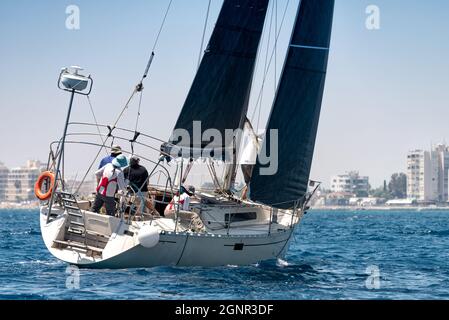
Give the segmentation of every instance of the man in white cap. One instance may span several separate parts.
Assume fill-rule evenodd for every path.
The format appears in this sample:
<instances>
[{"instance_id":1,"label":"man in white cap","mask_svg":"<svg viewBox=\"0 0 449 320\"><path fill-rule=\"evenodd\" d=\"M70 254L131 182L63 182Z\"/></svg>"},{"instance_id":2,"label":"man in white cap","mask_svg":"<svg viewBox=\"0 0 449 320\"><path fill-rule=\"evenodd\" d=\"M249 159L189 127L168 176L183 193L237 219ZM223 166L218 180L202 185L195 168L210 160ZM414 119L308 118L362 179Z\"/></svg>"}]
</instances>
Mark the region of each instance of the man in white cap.
<instances>
[{"instance_id":1,"label":"man in white cap","mask_svg":"<svg viewBox=\"0 0 449 320\"><path fill-rule=\"evenodd\" d=\"M102 159L101 161L98 169L100 169L104 167L106 165L110 163L117 157L122 154L122 150L120 146L116 145L111 148L111 154L108 156Z\"/></svg>"},{"instance_id":2,"label":"man in white cap","mask_svg":"<svg viewBox=\"0 0 449 320\"><path fill-rule=\"evenodd\" d=\"M113 159L111 163L107 164L95 173L97 177L100 181L97 190L96 198L92 207L92 212L99 213L103 205L105 205L107 214L110 216L114 216L116 207L115 200L115 195L118 189L125 191L127 186L125 180L123 169L129 164L127 159L124 155L120 155Z\"/></svg>"}]
</instances>

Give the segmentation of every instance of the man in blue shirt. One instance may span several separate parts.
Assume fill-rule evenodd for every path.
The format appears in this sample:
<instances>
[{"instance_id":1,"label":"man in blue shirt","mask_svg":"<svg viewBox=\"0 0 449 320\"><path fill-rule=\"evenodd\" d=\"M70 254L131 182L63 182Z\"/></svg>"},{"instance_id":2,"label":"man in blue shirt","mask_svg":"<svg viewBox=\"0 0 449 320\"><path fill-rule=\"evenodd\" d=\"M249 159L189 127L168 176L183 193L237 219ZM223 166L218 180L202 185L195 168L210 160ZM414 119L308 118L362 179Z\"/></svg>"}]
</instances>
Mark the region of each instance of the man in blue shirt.
<instances>
[{"instance_id":1,"label":"man in blue shirt","mask_svg":"<svg viewBox=\"0 0 449 320\"><path fill-rule=\"evenodd\" d=\"M110 163L118 156L122 154L122 150L120 146L113 146L111 149L111 155L104 158L101 161L98 169L100 169L104 167L106 165Z\"/></svg>"}]
</instances>

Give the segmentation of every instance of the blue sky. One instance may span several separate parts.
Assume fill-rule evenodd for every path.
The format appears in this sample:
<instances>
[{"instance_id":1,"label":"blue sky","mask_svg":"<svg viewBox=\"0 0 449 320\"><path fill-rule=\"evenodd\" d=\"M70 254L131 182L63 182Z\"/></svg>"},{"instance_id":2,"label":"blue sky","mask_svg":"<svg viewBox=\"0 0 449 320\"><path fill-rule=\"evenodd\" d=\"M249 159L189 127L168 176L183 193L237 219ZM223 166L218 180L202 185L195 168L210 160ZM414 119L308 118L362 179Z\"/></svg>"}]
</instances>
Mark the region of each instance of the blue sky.
<instances>
[{"instance_id":1,"label":"blue sky","mask_svg":"<svg viewBox=\"0 0 449 320\"><path fill-rule=\"evenodd\" d=\"M394 172L405 170L407 150L417 148L430 148L430 144L449 140L449 0L420 1L414 0L336 0L334 27L326 90L312 173L312 178L327 182L331 175L349 170L359 170L362 174L370 176L372 185L378 186ZM1 161L10 166L18 166L30 158L47 159L48 142L60 136L68 101L67 94L57 89L55 83L61 66L81 65L96 79L92 100L100 123L112 123L143 71L168 0L109 1L3 0L0 4L0 107ZM174 0L165 28L160 40L150 77L145 85L141 130L165 139L169 136L193 78L196 70L207 0ZM287 16L279 44L277 70L281 67L298 0L290 0ZM381 30L370 31L365 28L366 6L376 4L381 11ZM66 7L73 4L79 6L81 13L81 29L76 31L65 29ZM73 119L91 121L89 110L84 98L76 101ZM270 81L267 86L262 115L262 125L268 115L274 83ZM212 0L211 15L207 31L209 37L223 0ZM134 126L136 107L133 104L121 126ZM278 0L279 19L288 0ZM250 114L254 106L252 100Z\"/></svg>"}]
</instances>

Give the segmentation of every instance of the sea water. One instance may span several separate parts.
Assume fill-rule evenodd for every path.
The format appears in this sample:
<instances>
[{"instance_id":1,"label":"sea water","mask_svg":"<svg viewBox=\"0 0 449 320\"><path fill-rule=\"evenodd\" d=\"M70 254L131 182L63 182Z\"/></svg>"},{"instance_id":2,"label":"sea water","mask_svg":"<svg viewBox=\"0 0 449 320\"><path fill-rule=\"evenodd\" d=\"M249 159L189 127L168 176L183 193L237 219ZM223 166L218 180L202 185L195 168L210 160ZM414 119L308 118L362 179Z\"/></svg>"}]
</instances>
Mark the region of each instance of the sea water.
<instances>
[{"instance_id":1,"label":"sea water","mask_svg":"<svg viewBox=\"0 0 449 320\"><path fill-rule=\"evenodd\" d=\"M245 267L227 266L216 268L192 268L160 267L148 269L114 270L76 270L51 256L45 247L40 234L38 210L0 210L0 299L208 299L288 299L449 299L449 211L310 211L297 229L288 254L283 260L266 262Z\"/></svg>"}]
</instances>

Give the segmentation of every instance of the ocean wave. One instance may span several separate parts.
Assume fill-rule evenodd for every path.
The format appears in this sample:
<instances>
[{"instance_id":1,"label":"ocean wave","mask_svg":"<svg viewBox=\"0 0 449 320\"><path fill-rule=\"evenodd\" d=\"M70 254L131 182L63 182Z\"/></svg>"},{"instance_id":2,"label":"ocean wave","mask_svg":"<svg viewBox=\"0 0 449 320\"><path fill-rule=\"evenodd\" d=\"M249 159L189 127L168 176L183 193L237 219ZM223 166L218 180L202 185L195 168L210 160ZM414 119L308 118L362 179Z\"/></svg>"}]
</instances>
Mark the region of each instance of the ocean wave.
<instances>
[{"instance_id":1,"label":"ocean wave","mask_svg":"<svg viewBox=\"0 0 449 320\"><path fill-rule=\"evenodd\" d=\"M440 236L444 237L449 236L449 230L437 230L439 231L433 230L429 230L429 234L432 235L436 236Z\"/></svg>"},{"instance_id":2,"label":"ocean wave","mask_svg":"<svg viewBox=\"0 0 449 320\"><path fill-rule=\"evenodd\" d=\"M58 260L30 260L26 261L18 261L17 264L22 265L36 265L53 266L58 266L67 265L63 262Z\"/></svg>"}]
</instances>

